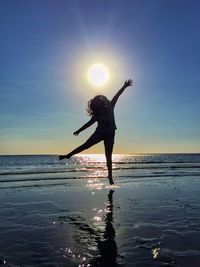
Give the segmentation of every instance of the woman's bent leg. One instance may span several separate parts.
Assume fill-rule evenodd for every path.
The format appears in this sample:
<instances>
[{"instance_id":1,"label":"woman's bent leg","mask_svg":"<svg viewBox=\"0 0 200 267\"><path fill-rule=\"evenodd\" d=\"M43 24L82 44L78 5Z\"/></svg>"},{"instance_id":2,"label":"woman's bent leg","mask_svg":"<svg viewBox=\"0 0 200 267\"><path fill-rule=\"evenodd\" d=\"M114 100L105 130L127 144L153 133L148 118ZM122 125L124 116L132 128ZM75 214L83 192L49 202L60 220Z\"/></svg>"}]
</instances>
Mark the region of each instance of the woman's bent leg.
<instances>
[{"instance_id":1,"label":"woman's bent leg","mask_svg":"<svg viewBox=\"0 0 200 267\"><path fill-rule=\"evenodd\" d=\"M68 154L59 156L59 159L62 159L67 158L68 159L74 155L79 153L89 148L103 140L103 138L95 132L96 133L92 134L86 142L69 153Z\"/></svg>"},{"instance_id":2,"label":"woman's bent leg","mask_svg":"<svg viewBox=\"0 0 200 267\"><path fill-rule=\"evenodd\" d=\"M72 151L66 155L65 154L65 158L69 159L71 157L74 155L79 153L87 149L93 145L95 144L95 143L90 146L87 144L85 143L83 144Z\"/></svg>"}]
</instances>

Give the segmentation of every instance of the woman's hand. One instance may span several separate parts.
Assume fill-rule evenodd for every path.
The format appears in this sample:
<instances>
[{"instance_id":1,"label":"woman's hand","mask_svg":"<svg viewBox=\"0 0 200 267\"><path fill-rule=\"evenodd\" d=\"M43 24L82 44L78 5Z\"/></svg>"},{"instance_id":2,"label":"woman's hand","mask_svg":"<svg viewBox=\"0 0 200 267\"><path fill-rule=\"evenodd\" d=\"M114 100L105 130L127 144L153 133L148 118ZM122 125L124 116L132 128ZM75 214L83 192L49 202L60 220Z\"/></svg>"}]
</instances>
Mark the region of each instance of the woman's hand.
<instances>
[{"instance_id":1,"label":"woman's hand","mask_svg":"<svg viewBox=\"0 0 200 267\"><path fill-rule=\"evenodd\" d=\"M128 80L126 80L124 84L124 86L125 88L131 86L132 86L133 81L130 79Z\"/></svg>"},{"instance_id":2,"label":"woman's hand","mask_svg":"<svg viewBox=\"0 0 200 267\"><path fill-rule=\"evenodd\" d=\"M73 134L76 136L80 135L79 134L79 131L75 131Z\"/></svg>"}]
</instances>

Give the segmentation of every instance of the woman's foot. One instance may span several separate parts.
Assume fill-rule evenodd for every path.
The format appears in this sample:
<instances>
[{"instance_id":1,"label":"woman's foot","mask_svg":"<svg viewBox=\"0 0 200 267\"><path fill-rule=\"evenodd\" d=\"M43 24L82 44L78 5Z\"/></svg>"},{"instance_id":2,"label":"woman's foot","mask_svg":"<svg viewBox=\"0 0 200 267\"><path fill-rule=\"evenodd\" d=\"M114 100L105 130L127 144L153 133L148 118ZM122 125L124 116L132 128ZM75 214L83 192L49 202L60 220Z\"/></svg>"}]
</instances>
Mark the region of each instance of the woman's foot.
<instances>
[{"instance_id":1,"label":"woman's foot","mask_svg":"<svg viewBox=\"0 0 200 267\"><path fill-rule=\"evenodd\" d=\"M59 160L61 160L65 159L65 155L60 155L59 158Z\"/></svg>"},{"instance_id":2,"label":"woman's foot","mask_svg":"<svg viewBox=\"0 0 200 267\"><path fill-rule=\"evenodd\" d=\"M62 160L66 158L67 159L69 159L71 157L70 154L66 154L68 155L61 155L59 156L59 160Z\"/></svg>"},{"instance_id":3,"label":"woman's foot","mask_svg":"<svg viewBox=\"0 0 200 267\"><path fill-rule=\"evenodd\" d=\"M110 185L113 185L114 183L113 179L108 177Z\"/></svg>"}]
</instances>

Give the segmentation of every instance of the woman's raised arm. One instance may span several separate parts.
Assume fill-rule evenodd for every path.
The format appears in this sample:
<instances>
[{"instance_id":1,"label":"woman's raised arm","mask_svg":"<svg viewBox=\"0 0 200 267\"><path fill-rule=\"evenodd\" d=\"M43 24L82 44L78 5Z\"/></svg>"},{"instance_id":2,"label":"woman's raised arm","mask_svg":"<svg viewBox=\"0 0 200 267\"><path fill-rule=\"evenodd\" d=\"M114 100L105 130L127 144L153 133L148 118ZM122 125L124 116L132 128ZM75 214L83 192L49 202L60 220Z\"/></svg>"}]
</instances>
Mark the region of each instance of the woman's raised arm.
<instances>
[{"instance_id":1,"label":"woman's raised arm","mask_svg":"<svg viewBox=\"0 0 200 267\"><path fill-rule=\"evenodd\" d=\"M111 101L111 105L114 107L119 97L127 87L132 86L133 81L130 79L125 81L123 86L116 94L112 99Z\"/></svg>"}]
</instances>

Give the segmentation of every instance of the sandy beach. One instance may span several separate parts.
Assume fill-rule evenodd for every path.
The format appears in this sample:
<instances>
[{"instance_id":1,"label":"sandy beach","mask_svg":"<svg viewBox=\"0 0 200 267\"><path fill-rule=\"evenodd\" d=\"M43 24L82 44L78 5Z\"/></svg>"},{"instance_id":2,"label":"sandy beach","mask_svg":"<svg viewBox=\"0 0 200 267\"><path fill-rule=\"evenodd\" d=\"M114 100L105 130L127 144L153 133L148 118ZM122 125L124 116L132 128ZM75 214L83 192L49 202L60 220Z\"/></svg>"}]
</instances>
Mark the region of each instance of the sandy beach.
<instances>
[{"instance_id":1,"label":"sandy beach","mask_svg":"<svg viewBox=\"0 0 200 267\"><path fill-rule=\"evenodd\" d=\"M110 188L106 179L94 179L72 180L66 185L61 185L45 187L35 187L16 189L1 189L0 194L1 225L0 223L1 248L0 253L1 264L5 266L67 266L71 267L110 266L183 266L200 267L200 248L199 244L200 236L200 181L198 177L172 178L149 178L131 179L127 177L115 180L116 184Z\"/></svg>"}]
</instances>

